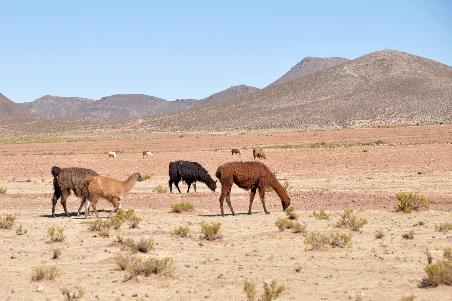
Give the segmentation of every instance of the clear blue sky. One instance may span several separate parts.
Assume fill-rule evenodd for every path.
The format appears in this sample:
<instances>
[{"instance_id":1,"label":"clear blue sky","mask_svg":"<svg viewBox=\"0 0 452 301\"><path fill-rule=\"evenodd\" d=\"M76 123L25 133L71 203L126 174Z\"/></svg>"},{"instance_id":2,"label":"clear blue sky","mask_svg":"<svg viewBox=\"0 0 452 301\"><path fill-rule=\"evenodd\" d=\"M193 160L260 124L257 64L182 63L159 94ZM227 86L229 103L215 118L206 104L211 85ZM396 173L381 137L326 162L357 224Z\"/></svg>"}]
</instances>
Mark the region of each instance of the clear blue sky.
<instances>
[{"instance_id":1,"label":"clear blue sky","mask_svg":"<svg viewBox=\"0 0 452 301\"><path fill-rule=\"evenodd\" d=\"M101 1L97 0L75 1L40 1L0 0L0 92L17 102L29 101L46 94L65 96L79 96L97 99L103 96L119 93L143 93L171 100L178 98L202 98L232 85L243 84L264 87L281 75L305 56L337 56L354 58L376 50L392 48L423 56L452 65L452 1L263 1Z\"/></svg>"}]
</instances>

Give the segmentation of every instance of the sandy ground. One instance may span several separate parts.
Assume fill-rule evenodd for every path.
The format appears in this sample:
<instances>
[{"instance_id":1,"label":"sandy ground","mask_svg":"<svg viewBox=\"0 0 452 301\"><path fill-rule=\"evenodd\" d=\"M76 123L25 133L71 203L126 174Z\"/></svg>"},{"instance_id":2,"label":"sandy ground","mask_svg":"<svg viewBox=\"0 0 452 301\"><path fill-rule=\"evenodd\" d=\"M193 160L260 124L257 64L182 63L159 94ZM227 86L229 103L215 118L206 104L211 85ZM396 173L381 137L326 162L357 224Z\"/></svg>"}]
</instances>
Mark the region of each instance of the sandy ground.
<instances>
[{"instance_id":1,"label":"sandy ground","mask_svg":"<svg viewBox=\"0 0 452 301\"><path fill-rule=\"evenodd\" d=\"M0 213L16 213L18 223L29 231L20 237L12 230L0 230L0 288L2 300L62 300L60 289L67 286L81 285L86 291L84 300L135 300L141 298L145 300L245 300L242 288L245 279L255 280L260 291L262 282L274 280L287 286L287 291L279 300L354 300L358 295L364 300L399 300L402 295L415 295L417 300L452 300L452 287L418 288L426 261L424 250L428 247L435 258L440 258L442 249L452 245L452 234L435 232L435 224L452 220L452 125L396 128L339 130L221 136L194 136L149 138L126 141L122 140L32 144L0 145L0 187L7 187L7 193L0 196ZM315 251L305 250L303 235L277 231L274 221L282 215L280 202L274 193L268 193L267 204L272 213L266 216L258 199L254 204L255 214L219 217L218 193L209 192L200 182L196 193L184 194L157 193L152 190L158 185L167 185L168 162L179 159L199 161L213 174L219 164L233 160L252 160L251 148L258 145L265 146L268 159L266 163L283 183L287 180L292 201L308 231L330 232L343 209L350 208L368 220L361 233L353 232L352 248ZM123 281L125 274L116 267L113 258L121 249L115 242L117 234L113 230L110 238L101 238L88 231L86 221L81 218L49 218L52 190L50 169L53 165L90 167L102 174L124 179L135 170L152 176L151 180L139 183L123 200L123 207L136 209L143 219L139 229L121 228L124 237L151 237L157 244L152 255L173 257L175 269L171 277L140 277L136 280ZM432 200L430 210L419 213L401 214L393 211L397 191L412 191L424 193ZM56 264L62 272L62 276L55 281L31 282L31 269L41 264ZM217 241L200 241L200 221L222 222L222 239ZM63 243L47 243L46 230L53 225L64 226L66 239ZM246 212L249 194L234 187L232 199L237 212ZM169 213L170 204L187 200L196 206L195 213L179 214ZM169 233L178 225L189 225L194 237L183 239L174 237ZM312 210L325 209L333 213L330 221L319 221L312 217ZM51 250L61 247L63 254L61 259L51 260ZM106 152L111 149L120 151L118 160L107 159ZM230 157L230 147L241 147L242 157ZM80 202L72 196L69 201L70 210L75 211ZM414 230L414 240L404 240L401 234ZM141 151L150 149L155 158L142 158ZM382 230L386 236L378 241L374 236L376 230ZM98 207L110 209L110 205L103 200ZM35 291L40 285L45 289L41 292ZM59 204L57 212L63 212Z\"/></svg>"}]
</instances>

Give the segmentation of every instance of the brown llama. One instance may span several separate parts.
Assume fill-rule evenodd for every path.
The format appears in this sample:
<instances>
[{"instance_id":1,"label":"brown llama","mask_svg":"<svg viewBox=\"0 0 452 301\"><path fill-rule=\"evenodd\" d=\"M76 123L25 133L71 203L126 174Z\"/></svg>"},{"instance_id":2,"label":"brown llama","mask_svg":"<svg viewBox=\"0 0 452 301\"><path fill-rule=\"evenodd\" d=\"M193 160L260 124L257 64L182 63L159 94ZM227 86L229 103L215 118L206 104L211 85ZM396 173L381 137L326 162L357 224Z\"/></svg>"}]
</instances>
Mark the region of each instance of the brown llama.
<instances>
[{"instance_id":1,"label":"brown llama","mask_svg":"<svg viewBox=\"0 0 452 301\"><path fill-rule=\"evenodd\" d=\"M241 154L240 150L236 148L232 148L231 151L231 155L238 154L236 155L241 155Z\"/></svg>"},{"instance_id":2,"label":"brown llama","mask_svg":"<svg viewBox=\"0 0 452 301\"><path fill-rule=\"evenodd\" d=\"M254 148L253 151L253 158L256 159L256 157L262 159L266 159L266 156L263 149L261 148Z\"/></svg>"},{"instance_id":3,"label":"brown llama","mask_svg":"<svg viewBox=\"0 0 452 301\"><path fill-rule=\"evenodd\" d=\"M87 202L86 200L85 205L85 218L87 218L87 214L90 204L93 209L98 218L98 214L96 206L100 198L106 199L113 204L114 210L110 213L112 214L118 210L121 206L120 202L121 196L131 190L137 181L142 181L143 179L140 174L136 172L129 176L127 180L123 181L120 181L112 178L100 176L96 176L88 177L85 181L86 190L88 194Z\"/></svg>"},{"instance_id":4,"label":"brown llama","mask_svg":"<svg viewBox=\"0 0 452 301\"><path fill-rule=\"evenodd\" d=\"M235 215L230 199L233 182L239 187L246 190L251 190L250 195L250 200L248 214L251 214L252 204L257 190L258 190L265 214L269 214L265 204L265 191L268 186L272 187L281 200L283 210L290 206L290 198L283 186L279 183L274 174L270 171L268 167L262 163L254 161L248 162L230 162L219 166L216 172L216 177L221 181L221 194L219 199L220 205L221 215L224 216L223 202L225 198L228 205L231 211L232 215Z\"/></svg>"}]
</instances>

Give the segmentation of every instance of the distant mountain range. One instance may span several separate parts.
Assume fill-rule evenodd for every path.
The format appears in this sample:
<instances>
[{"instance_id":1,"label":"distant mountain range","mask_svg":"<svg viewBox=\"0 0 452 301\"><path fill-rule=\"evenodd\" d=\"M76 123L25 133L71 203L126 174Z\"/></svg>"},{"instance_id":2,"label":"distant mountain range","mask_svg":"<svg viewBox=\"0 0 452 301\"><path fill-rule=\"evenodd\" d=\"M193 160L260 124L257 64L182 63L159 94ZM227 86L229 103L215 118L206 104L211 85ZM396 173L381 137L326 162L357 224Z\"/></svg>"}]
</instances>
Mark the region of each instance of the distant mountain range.
<instances>
[{"instance_id":1,"label":"distant mountain range","mask_svg":"<svg viewBox=\"0 0 452 301\"><path fill-rule=\"evenodd\" d=\"M157 130L213 130L328 127L389 125L440 122L452 122L452 67L425 58L394 50L384 50L371 53L353 60L338 57L326 58L307 57L295 65L285 74L263 89L242 85L234 86L200 100L188 99L169 101L157 97L140 94L121 94L104 97L96 101L90 99L75 97L44 96L30 103L16 104L0 94L0 120L61 119L99 118L112 121L143 118L144 123L136 124L133 120L132 125Z\"/></svg>"}]
</instances>

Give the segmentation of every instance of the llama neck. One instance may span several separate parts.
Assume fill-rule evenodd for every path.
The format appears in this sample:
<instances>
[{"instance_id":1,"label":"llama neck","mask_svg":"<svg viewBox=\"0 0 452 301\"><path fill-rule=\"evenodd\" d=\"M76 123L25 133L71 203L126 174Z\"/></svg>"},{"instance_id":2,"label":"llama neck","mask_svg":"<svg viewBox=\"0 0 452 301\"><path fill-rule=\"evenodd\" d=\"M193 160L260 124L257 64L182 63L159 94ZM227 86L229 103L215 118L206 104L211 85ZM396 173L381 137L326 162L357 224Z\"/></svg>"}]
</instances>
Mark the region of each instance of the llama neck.
<instances>
[{"instance_id":1,"label":"llama neck","mask_svg":"<svg viewBox=\"0 0 452 301\"><path fill-rule=\"evenodd\" d=\"M125 193L132 189L135 184L137 180L136 179L132 174L127 180L123 182L123 193Z\"/></svg>"},{"instance_id":2,"label":"llama neck","mask_svg":"<svg viewBox=\"0 0 452 301\"><path fill-rule=\"evenodd\" d=\"M270 185L274 190L282 201L288 201L289 199L289 197L286 190L279 182L276 178L276 177L272 175L272 179L270 181Z\"/></svg>"}]
</instances>

